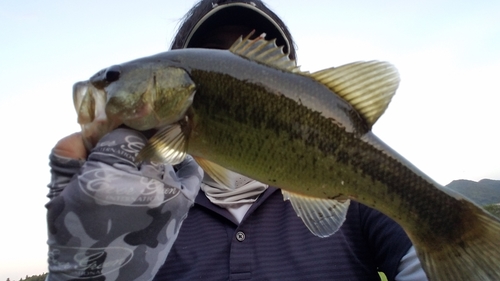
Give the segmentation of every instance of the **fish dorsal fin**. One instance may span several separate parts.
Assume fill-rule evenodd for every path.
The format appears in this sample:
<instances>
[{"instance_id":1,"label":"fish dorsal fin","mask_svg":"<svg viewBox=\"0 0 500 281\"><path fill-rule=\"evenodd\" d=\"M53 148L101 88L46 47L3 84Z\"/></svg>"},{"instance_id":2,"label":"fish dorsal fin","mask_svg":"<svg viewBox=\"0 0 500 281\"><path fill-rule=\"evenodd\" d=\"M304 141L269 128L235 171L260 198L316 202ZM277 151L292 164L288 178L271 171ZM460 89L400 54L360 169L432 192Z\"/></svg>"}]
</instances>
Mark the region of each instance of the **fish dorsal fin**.
<instances>
[{"instance_id":1,"label":"fish dorsal fin","mask_svg":"<svg viewBox=\"0 0 500 281\"><path fill-rule=\"evenodd\" d=\"M306 196L288 191L282 190L284 200L290 200L292 206L298 215L310 231L315 235L319 237L328 237L334 234L341 226L345 220L350 201L349 199L341 201L329 199L323 199Z\"/></svg>"},{"instance_id":2,"label":"fish dorsal fin","mask_svg":"<svg viewBox=\"0 0 500 281\"><path fill-rule=\"evenodd\" d=\"M283 51L283 46L277 47L275 39L269 41L265 39L265 33L254 39L248 39L255 33L253 31L244 38L241 37L228 49L233 53L257 62L286 71L295 73L300 71L299 67L296 64L295 60L291 60Z\"/></svg>"},{"instance_id":3,"label":"fish dorsal fin","mask_svg":"<svg viewBox=\"0 0 500 281\"><path fill-rule=\"evenodd\" d=\"M367 62L356 62L344 65L339 67L326 69L310 74L315 80L325 85L353 106L364 118L371 128L387 108L398 87L400 79L397 69L392 65L386 62L373 61Z\"/></svg>"},{"instance_id":4,"label":"fish dorsal fin","mask_svg":"<svg viewBox=\"0 0 500 281\"><path fill-rule=\"evenodd\" d=\"M225 186L229 189L234 189L233 183L231 181L229 175L230 174L229 170L221 166L203 158L194 156L193 157L199 165L204 171L206 173L215 181L221 185Z\"/></svg>"},{"instance_id":5,"label":"fish dorsal fin","mask_svg":"<svg viewBox=\"0 0 500 281\"><path fill-rule=\"evenodd\" d=\"M173 165L181 163L185 159L187 152L187 147L188 135L182 125L178 122L163 128L150 138L148 142L142 150L138 154L136 158L136 162L141 162L147 160L162 163L168 163Z\"/></svg>"}]
</instances>

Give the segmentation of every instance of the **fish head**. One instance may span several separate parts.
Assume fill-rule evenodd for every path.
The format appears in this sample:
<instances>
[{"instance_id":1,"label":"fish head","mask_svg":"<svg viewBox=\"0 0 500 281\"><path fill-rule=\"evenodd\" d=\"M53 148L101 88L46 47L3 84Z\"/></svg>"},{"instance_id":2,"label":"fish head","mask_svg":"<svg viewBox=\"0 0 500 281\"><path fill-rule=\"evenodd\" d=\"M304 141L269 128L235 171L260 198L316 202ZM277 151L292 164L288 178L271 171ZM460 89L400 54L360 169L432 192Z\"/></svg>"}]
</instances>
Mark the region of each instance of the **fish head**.
<instances>
[{"instance_id":1,"label":"fish head","mask_svg":"<svg viewBox=\"0 0 500 281\"><path fill-rule=\"evenodd\" d=\"M104 91L96 88L88 81L81 81L74 84L73 89L73 99L75 110L77 114L77 121L80 125L82 130L82 135L85 146L89 151L94 147L101 138L103 136L121 124L119 120L108 119L105 112L106 96Z\"/></svg>"},{"instance_id":2,"label":"fish head","mask_svg":"<svg viewBox=\"0 0 500 281\"><path fill-rule=\"evenodd\" d=\"M183 68L171 66L161 60L138 60L120 65L115 65L102 70L90 78L91 84L96 88L102 90L106 93L107 99L105 111L108 118L121 120L122 123L136 130L146 130L158 128L175 122L181 119L192 102L196 88L188 73Z\"/></svg>"}]
</instances>

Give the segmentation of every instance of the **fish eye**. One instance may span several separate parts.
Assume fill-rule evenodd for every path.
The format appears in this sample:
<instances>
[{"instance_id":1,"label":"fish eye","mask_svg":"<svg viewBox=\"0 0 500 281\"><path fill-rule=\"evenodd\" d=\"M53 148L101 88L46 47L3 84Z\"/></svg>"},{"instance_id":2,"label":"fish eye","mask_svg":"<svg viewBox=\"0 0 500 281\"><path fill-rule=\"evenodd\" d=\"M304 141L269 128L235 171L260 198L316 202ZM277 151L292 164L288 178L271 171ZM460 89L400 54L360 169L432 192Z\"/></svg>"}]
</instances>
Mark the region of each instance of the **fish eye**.
<instances>
[{"instance_id":1,"label":"fish eye","mask_svg":"<svg viewBox=\"0 0 500 281\"><path fill-rule=\"evenodd\" d=\"M121 70L119 66L115 65L116 66L112 66L107 69L105 75L106 81L109 83L119 80L120 76Z\"/></svg>"}]
</instances>

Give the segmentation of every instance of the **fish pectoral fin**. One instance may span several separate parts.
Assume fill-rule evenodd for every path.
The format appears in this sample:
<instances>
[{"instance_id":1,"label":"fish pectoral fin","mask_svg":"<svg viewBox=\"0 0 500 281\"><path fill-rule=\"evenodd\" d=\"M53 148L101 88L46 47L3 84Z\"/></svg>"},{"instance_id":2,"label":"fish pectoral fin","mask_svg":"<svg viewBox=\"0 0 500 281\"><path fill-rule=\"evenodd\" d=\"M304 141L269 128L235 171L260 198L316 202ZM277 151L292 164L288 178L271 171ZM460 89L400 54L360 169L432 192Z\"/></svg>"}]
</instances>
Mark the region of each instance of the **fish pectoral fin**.
<instances>
[{"instance_id":1,"label":"fish pectoral fin","mask_svg":"<svg viewBox=\"0 0 500 281\"><path fill-rule=\"evenodd\" d=\"M146 160L162 163L168 163L173 165L181 163L185 158L187 154L187 146L189 133L183 125L179 122L163 128L150 138L147 144L139 152L136 158L136 162L142 162Z\"/></svg>"},{"instance_id":2,"label":"fish pectoral fin","mask_svg":"<svg viewBox=\"0 0 500 281\"><path fill-rule=\"evenodd\" d=\"M230 176L230 171L227 169L223 167L204 158L193 156L193 157L206 174L212 178L215 182L228 188L229 189L234 189L233 184L230 179L229 174Z\"/></svg>"},{"instance_id":3,"label":"fish pectoral fin","mask_svg":"<svg viewBox=\"0 0 500 281\"><path fill-rule=\"evenodd\" d=\"M306 196L288 191L282 190L284 200L290 200L292 206L309 230L315 235L322 238L331 236L339 229L345 220L349 205L351 200L347 199L342 201L329 199L322 199Z\"/></svg>"},{"instance_id":4,"label":"fish pectoral fin","mask_svg":"<svg viewBox=\"0 0 500 281\"><path fill-rule=\"evenodd\" d=\"M326 86L353 106L361 115L371 128L387 108L399 85L400 80L398 72L394 66L387 62L373 61L368 62L356 62L344 65L339 67L326 69L310 74L312 78Z\"/></svg>"},{"instance_id":5,"label":"fish pectoral fin","mask_svg":"<svg viewBox=\"0 0 500 281\"><path fill-rule=\"evenodd\" d=\"M295 60L291 60L283 51L283 46L277 47L275 39L269 41L265 39L265 33L254 39L248 39L255 33L253 31L243 39L240 35L239 39L228 49L233 53L257 62L286 71L295 73L300 72L299 68L296 64Z\"/></svg>"}]
</instances>

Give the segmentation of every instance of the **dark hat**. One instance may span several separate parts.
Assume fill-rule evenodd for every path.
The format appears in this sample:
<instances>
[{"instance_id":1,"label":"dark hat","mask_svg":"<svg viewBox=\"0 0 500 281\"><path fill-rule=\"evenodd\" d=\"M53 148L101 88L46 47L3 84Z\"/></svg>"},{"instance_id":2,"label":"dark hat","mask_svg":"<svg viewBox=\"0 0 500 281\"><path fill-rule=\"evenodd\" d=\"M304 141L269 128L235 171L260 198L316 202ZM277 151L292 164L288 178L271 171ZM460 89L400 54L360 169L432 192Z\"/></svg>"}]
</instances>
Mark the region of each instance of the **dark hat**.
<instances>
[{"instance_id":1,"label":"dark hat","mask_svg":"<svg viewBox=\"0 0 500 281\"><path fill-rule=\"evenodd\" d=\"M284 52L289 54L290 59L295 59L295 51L291 35L284 24L279 17L270 10L260 1L250 1L240 0L233 1L229 0L209 1L202 0L189 11L184 19L172 44L171 48L176 49L194 47L198 47L200 41L206 33L220 27L231 25L248 27L255 30L256 36L266 32L266 40L276 39L276 45L284 47Z\"/></svg>"}]
</instances>

